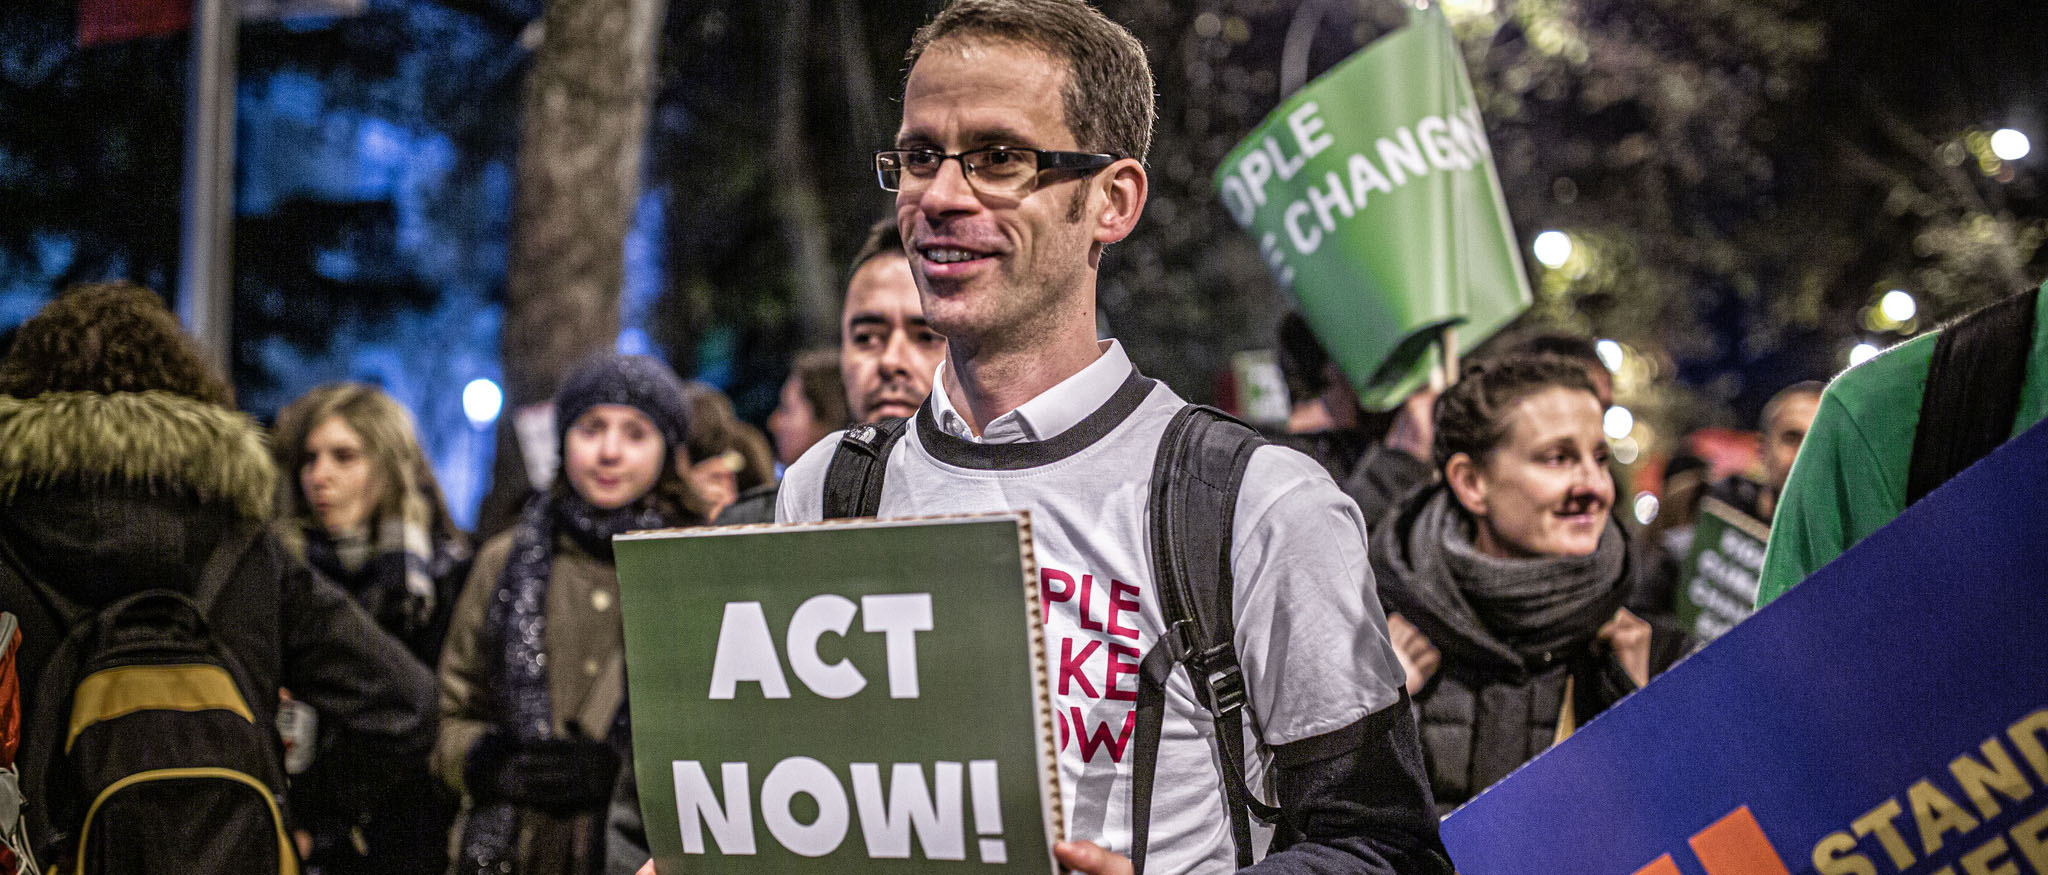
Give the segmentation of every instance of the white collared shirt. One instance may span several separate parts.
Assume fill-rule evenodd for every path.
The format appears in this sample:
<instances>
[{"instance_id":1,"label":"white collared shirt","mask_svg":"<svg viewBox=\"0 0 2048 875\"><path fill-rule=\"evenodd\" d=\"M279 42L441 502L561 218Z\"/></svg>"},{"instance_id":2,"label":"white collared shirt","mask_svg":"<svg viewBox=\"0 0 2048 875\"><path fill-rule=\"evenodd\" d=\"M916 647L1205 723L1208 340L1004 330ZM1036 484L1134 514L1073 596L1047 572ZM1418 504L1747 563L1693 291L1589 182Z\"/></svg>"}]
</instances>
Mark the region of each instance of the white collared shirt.
<instances>
[{"instance_id":1,"label":"white collared shirt","mask_svg":"<svg viewBox=\"0 0 2048 875\"><path fill-rule=\"evenodd\" d=\"M1133 365L1116 339L1099 340L1100 355L1095 361L1011 411L990 421L979 436L974 434L963 416L959 414L944 389L943 362L934 378L931 400L937 424L947 433L972 442L990 444L1020 443L1047 440L1066 431L1105 404L1130 375Z\"/></svg>"}]
</instances>

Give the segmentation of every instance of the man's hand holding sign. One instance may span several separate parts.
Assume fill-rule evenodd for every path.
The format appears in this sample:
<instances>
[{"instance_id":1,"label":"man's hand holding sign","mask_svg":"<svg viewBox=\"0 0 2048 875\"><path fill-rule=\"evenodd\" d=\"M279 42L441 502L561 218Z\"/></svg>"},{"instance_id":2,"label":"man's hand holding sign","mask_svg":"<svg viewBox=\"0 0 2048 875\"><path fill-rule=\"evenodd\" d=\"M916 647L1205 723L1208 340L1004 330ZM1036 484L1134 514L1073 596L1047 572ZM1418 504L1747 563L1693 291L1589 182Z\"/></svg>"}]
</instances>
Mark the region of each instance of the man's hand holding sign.
<instances>
[{"instance_id":1,"label":"man's hand holding sign","mask_svg":"<svg viewBox=\"0 0 2048 875\"><path fill-rule=\"evenodd\" d=\"M1021 514L929 521L681 531L628 536L619 542L640 792L655 860L700 872L902 871L1051 872L1059 800L1049 770L1052 724L1046 697L1037 584Z\"/></svg>"}]
</instances>

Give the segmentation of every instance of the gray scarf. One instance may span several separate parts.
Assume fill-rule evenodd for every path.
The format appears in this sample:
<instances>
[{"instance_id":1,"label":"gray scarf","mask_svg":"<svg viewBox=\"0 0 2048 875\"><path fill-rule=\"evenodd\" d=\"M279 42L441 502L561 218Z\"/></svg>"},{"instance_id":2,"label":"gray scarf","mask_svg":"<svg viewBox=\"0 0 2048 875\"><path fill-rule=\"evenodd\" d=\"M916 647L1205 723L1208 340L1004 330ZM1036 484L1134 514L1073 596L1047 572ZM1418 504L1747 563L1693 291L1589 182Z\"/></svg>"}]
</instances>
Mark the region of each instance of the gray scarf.
<instances>
[{"instance_id":1,"label":"gray scarf","mask_svg":"<svg viewBox=\"0 0 2048 875\"><path fill-rule=\"evenodd\" d=\"M1417 500L1423 503L1404 520L1410 523L1400 544L1401 556L1389 557L1394 574L1381 576L1389 609L1403 611L1441 646L1462 644L1514 664L1528 666L1565 658L1589 642L1622 604L1627 594L1628 559L1625 536L1610 522L1592 555L1574 557L1504 558L1480 554L1472 542L1470 519L1453 505L1451 491L1441 486ZM1465 640L1461 642L1438 641L1440 634Z\"/></svg>"}]
</instances>

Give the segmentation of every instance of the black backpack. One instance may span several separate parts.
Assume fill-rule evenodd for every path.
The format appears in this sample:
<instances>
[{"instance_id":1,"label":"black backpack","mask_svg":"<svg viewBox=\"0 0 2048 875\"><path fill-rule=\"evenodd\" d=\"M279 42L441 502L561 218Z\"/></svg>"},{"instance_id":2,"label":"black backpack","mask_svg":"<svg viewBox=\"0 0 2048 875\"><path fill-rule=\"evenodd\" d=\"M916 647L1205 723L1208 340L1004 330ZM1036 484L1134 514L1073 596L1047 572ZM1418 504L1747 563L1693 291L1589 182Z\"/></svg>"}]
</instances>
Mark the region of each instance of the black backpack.
<instances>
[{"instance_id":1,"label":"black backpack","mask_svg":"<svg viewBox=\"0 0 2048 875\"><path fill-rule=\"evenodd\" d=\"M281 811L286 781L276 732L249 703L278 695L277 690L255 690L241 660L214 635L208 615L262 531L253 521L228 530L208 560L194 593L158 587L135 592L98 608L80 605L30 576L9 550L0 572L17 574L63 628L69 630L42 671L24 739L23 774L33 842L45 860L65 860L62 872L69 873L298 873L298 861Z\"/></svg>"},{"instance_id":2,"label":"black backpack","mask_svg":"<svg viewBox=\"0 0 2048 875\"><path fill-rule=\"evenodd\" d=\"M1281 824L1282 811L1252 795L1244 779L1243 711L1249 706L1234 642L1230 556L1236 499L1252 453L1268 442L1255 429L1212 407L1188 404L1174 415L1162 436L1151 481L1150 542L1167 630L1161 642L1142 659L1134 730L1133 819L1133 867L1144 872L1152 789L1165 702L1165 685L1175 664L1188 674L1198 700L1214 718L1239 869L1252 865L1251 815L1268 824ZM824 518L872 517L879 509L888 455L907 427L907 419L895 418L850 429L842 439L825 473ZM1292 836L1284 832L1275 838L1274 849L1282 848Z\"/></svg>"},{"instance_id":3,"label":"black backpack","mask_svg":"<svg viewBox=\"0 0 2048 875\"><path fill-rule=\"evenodd\" d=\"M2037 288L2006 298L1974 312L1939 330L1932 353L1908 473L1906 504L1914 503L2004 443L2010 436L2018 410L2036 326Z\"/></svg>"}]
</instances>

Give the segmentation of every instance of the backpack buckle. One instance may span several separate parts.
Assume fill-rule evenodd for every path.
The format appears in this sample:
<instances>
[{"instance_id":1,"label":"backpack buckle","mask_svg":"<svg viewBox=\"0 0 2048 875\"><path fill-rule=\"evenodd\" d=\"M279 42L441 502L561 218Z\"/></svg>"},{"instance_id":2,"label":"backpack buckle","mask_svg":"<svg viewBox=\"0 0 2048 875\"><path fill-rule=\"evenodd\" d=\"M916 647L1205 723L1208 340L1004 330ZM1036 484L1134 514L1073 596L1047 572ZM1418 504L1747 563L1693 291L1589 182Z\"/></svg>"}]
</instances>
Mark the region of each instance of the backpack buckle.
<instances>
[{"instance_id":1,"label":"backpack buckle","mask_svg":"<svg viewBox=\"0 0 2048 875\"><path fill-rule=\"evenodd\" d=\"M1161 636L1161 642L1167 649L1168 655L1172 662L1186 666L1191 669L1197 669L1193 622L1187 619L1183 619L1170 624Z\"/></svg>"},{"instance_id":2,"label":"backpack buckle","mask_svg":"<svg viewBox=\"0 0 2048 875\"><path fill-rule=\"evenodd\" d=\"M1236 713L1243 709L1247 701L1247 692L1240 666L1235 658L1215 659L1229 656L1230 644L1224 644L1203 655L1204 670L1201 675L1208 695L1209 705L1213 715L1220 719L1229 718L1234 719ZM1212 671L1205 666L1218 665Z\"/></svg>"}]
</instances>

